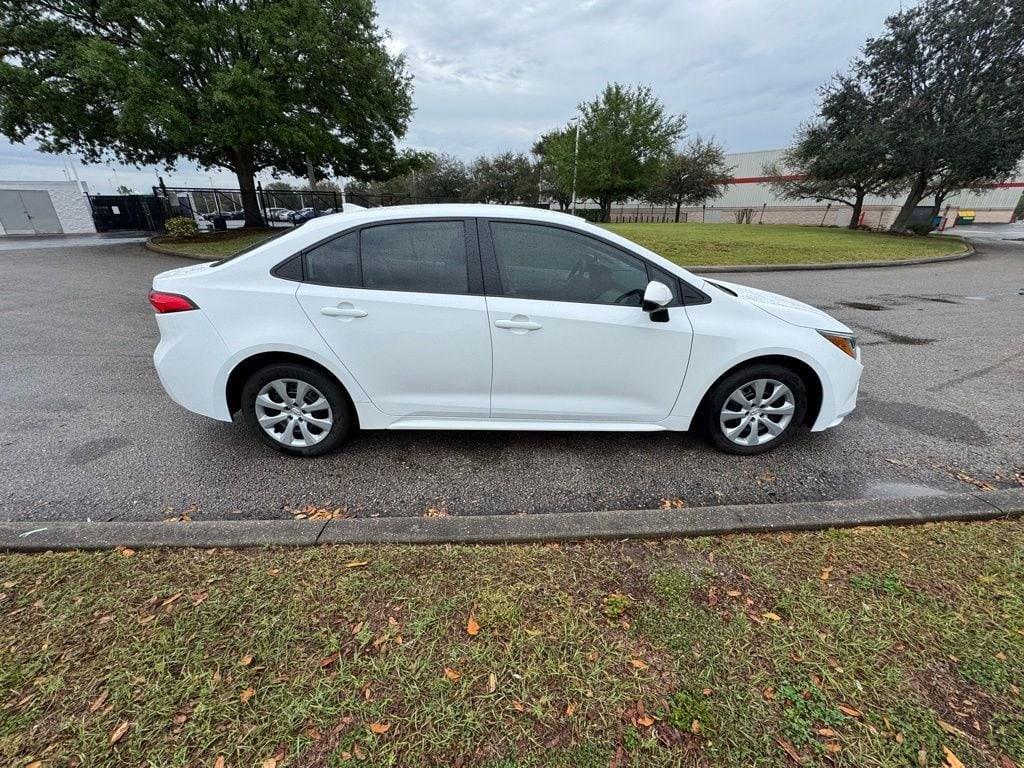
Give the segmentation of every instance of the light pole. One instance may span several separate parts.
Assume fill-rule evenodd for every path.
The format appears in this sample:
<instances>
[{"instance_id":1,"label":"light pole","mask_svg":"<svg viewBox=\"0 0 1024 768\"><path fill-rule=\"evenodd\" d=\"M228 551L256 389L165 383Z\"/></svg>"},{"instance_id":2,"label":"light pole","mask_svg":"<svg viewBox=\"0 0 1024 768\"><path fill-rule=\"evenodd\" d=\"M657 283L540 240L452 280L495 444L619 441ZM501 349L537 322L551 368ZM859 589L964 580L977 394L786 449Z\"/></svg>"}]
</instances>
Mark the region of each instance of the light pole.
<instances>
[{"instance_id":1,"label":"light pole","mask_svg":"<svg viewBox=\"0 0 1024 768\"><path fill-rule=\"evenodd\" d=\"M576 194L577 172L579 148L580 126L580 122L578 117L573 117L570 122L575 125L575 141L574 154L573 175L571 197L571 211L572 215L576 216Z\"/></svg>"}]
</instances>

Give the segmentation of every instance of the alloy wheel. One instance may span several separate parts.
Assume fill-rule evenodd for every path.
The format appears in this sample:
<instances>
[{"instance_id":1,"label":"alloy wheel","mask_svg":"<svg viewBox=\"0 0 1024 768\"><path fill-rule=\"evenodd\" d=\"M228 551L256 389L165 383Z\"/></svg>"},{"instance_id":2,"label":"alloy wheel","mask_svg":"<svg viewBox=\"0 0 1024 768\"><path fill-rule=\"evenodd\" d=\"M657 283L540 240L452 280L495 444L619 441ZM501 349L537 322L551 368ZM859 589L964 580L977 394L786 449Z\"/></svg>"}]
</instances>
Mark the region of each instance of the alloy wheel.
<instances>
[{"instance_id":1,"label":"alloy wheel","mask_svg":"<svg viewBox=\"0 0 1024 768\"><path fill-rule=\"evenodd\" d=\"M255 397L255 415L260 426L271 438L285 446L296 448L308 447L317 444L327 437L334 423L334 415L328 401L318 389L307 382L290 377L269 381Z\"/></svg>"},{"instance_id":2,"label":"alloy wheel","mask_svg":"<svg viewBox=\"0 0 1024 768\"><path fill-rule=\"evenodd\" d=\"M796 409L795 398L790 388L778 380L767 378L759 378L746 383L737 388L724 402L719 419L721 429L726 438L737 445L746 446L762 445L775 439L788 428Z\"/></svg>"}]
</instances>

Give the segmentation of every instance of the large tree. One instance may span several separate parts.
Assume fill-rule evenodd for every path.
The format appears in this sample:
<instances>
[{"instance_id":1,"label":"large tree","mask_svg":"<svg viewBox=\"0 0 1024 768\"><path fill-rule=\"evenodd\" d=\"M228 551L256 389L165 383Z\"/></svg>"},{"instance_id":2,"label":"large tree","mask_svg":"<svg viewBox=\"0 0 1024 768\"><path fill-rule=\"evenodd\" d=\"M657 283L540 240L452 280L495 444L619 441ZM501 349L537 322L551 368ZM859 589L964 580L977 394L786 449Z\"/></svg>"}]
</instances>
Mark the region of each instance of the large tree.
<instances>
[{"instance_id":1,"label":"large tree","mask_svg":"<svg viewBox=\"0 0 1024 768\"><path fill-rule=\"evenodd\" d=\"M846 77L837 77L822 90L818 118L800 128L794 145L785 152L781 162L767 165L763 170L776 192L789 199L811 199L838 203L851 207L850 229L858 227L866 195L893 195L905 187L901 169L894 169L887 151L888 131L883 112L856 81Z\"/></svg>"},{"instance_id":2,"label":"large tree","mask_svg":"<svg viewBox=\"0 0 1024 768\"><path fill-rule=\"evenodd\" d=\"M504 152L491 157L481 156L474 161L470 168L471 182L470 196L474 201L504 204L536 202L538 197L538 178L536 168L525 153Z\"/></svg>"},{"instance_id":3,"label":"large tree","mask_svg":"<svg viewBox=\"0 0 1024 768\"><path fill-rule=\"evenodd\" d=\"M956 189L977 189L1011 176L1024 152L1024 8L1019 0L926 0L886 19L886 33L868 41L854 71L875 103L886 112L887 150L892 173L908 178L909 193L891 228L895 231L905 230L913 210L927 197L933 198L933 210L937 210L945 196Z\"/></svg>"},{"instance_id":4,"label":"large tree","mask_svg":"<svg viewBox=\"0 0 1024 768\"><path fill-rule=\"evenodd\" d=\"M384 196L406 196L416 199L459 201L467 196L470 184L469 172L464 162L458 158L444 153L418 152L408 152L406 166L408 170L404 173L367 182L349 183L346 188L349 193L364 195L370 198Z\"/></svg>"},{"instance_id":5,"label":"large tree","mask_svg":"<svg viewBox=\"0 0 1024 768\"><path fill-rule=\"evenodd\" d=\"M261 223L253 176L264 168L303 178L311 165L319 176L376 176L402 161L394 145L404 134L411 114L411 83L401 56L391 56L377 27L373 0L266 0L257 3L226 0L0 0L0 131L15 141L36 140L45 152L79 152L89 162L112 158L126 163L168 165L184 157L204 167L222 167L237 174L248 225Z\"/></svg>"},{"instance_id":6,"label":"large tree","mask_svg":"<svg viewBox=\"0 0 1024 768\"><path fill-rule=\"evenodd\" d=\"M576 131L574 125L565 128L553 130L542 135L533 145L532 152L537 159L537 167L541 194L546 195L558 203L560 210L565 211L570 208L572 200Z\"/></svg>"},{"instance_id":7,"label":"large tree","mask_svg":"<svg viewBox=\"0 0 1024 768\"><path fill-rule=\"evenodd\" d=\"M580 104L581 126L577 187L581 197L595 199L600 205L602 220L608 221L612 204L639 196L651 185L685 129L685 116L671 116L648 86L627 87L611 82L596 99Z\"/></svg>"},{"instance_id":8,"label":"large tree","mask_svg":"<svg viewBox=\"0 0 1024 768\"><path fill-rule=\"evenodd\" d=\"M682 151L673 153L663 164L652 186L645 193L645 198L656 204L674 205L674 221L679 222L681 206L702 205L707 201L723 196L728 186L729 179L734 167L727 165L723 148L712 140L696 137L689 141Z\"/></svg>"}]
</instances>

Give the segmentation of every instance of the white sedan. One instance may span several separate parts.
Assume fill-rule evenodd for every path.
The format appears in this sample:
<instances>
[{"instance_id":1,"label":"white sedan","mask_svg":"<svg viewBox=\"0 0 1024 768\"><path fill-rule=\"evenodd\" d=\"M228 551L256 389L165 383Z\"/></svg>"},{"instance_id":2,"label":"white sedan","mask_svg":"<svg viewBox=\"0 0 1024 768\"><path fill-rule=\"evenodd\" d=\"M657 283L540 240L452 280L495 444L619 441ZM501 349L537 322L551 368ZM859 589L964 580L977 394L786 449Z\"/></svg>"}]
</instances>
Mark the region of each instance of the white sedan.
<instances>
[{"instance_id":1,"label":"white sedan","mask_svg":"<svg viewBox=\"0 0 1024 768\"><path fill-rule=\"evenodd\" d=\"M434 205L379 208L326 216L229 259L157 274L150 294L161 336L153 361L169 397L191 411L226 422L238 411L263 443L290 454L314 457L336 448L353 429L593 430L640 431L700 429L717 448L737 454L757 454L779 445L801 427L817 431L838 425L855 406L862 365L855 337L843 323L808 305L767 292L696 276L631 241L566 214L510 206Z\"/></svg>"}]
</instances>

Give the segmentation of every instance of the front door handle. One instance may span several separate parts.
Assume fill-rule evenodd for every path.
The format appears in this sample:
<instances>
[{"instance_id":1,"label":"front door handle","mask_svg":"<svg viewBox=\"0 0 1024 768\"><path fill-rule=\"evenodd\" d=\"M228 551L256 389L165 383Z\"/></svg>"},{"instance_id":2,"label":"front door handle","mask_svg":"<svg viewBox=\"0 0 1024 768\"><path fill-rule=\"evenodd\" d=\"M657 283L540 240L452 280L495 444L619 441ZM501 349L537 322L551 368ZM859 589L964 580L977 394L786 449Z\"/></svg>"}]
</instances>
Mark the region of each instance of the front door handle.
<instances>
[{"instance_id":1,"label":"front door handle","mask_svg":"<svg viewBox=\"0 0 1024 768\"><path fill-rule=\"evenodd\" d=\"M530 331L541 330L542 324L533 321L525 320L511 319L509 320L499 320L495 321L494 325L499 328L506 329Z\"/></svg>"},{"instance_id":2,"label":"front door handle","mask_svg":"<svg viewBox=\"0 0 1024 768\"><path fill-rule=\"evenodd\" d=\"M320 311L322 315L330 317L349 318L361 318L367 316L368 313L364 310L357 308L350 303L346 302L335 306L322 307Z\"/></svg>"}]
</instances>

